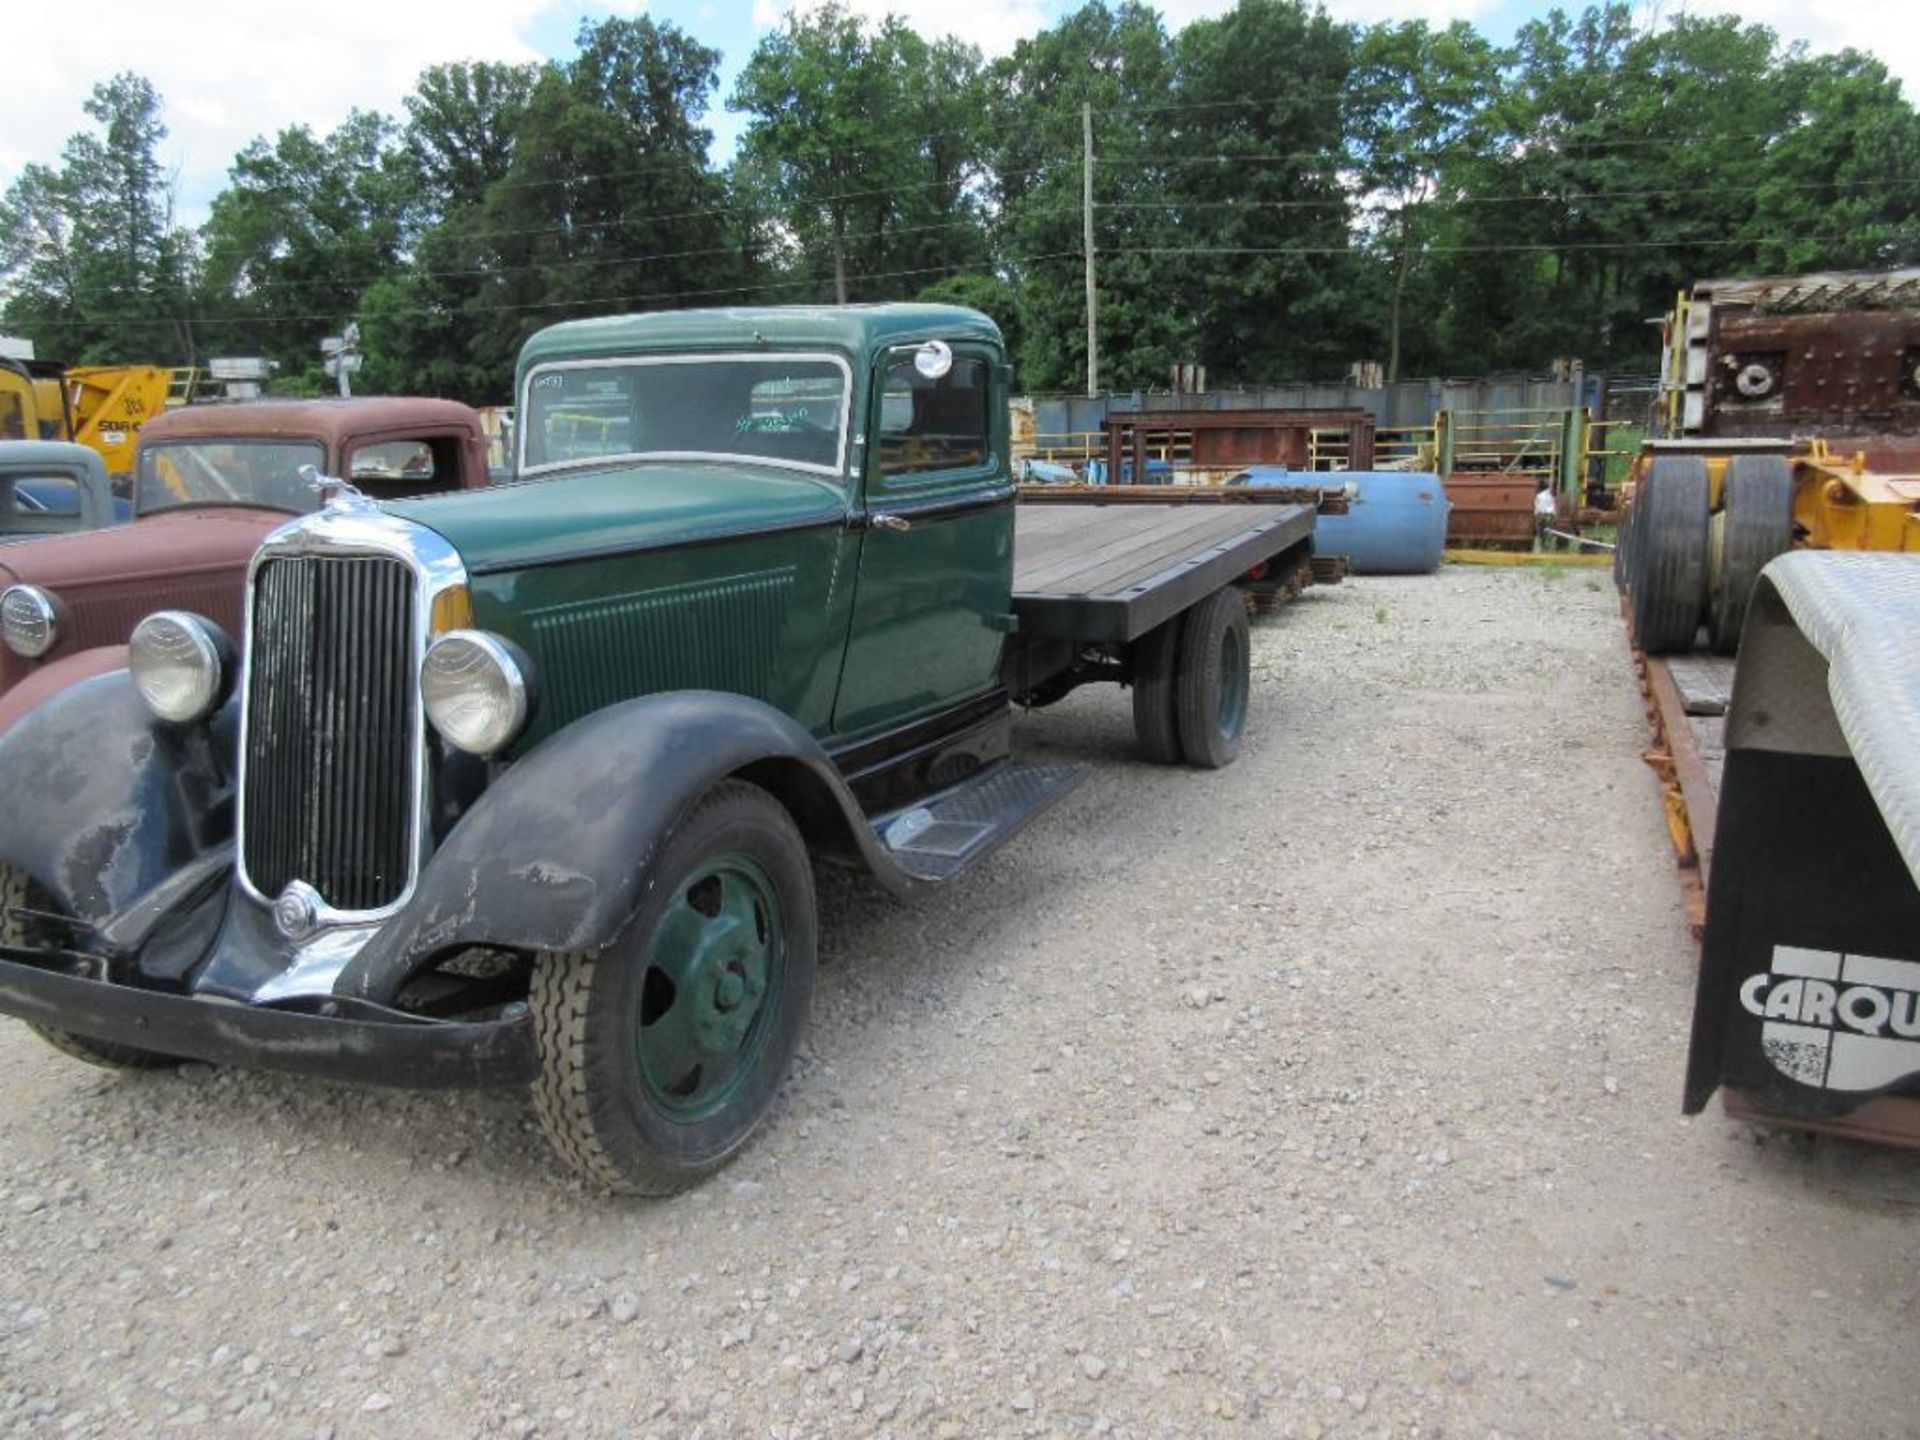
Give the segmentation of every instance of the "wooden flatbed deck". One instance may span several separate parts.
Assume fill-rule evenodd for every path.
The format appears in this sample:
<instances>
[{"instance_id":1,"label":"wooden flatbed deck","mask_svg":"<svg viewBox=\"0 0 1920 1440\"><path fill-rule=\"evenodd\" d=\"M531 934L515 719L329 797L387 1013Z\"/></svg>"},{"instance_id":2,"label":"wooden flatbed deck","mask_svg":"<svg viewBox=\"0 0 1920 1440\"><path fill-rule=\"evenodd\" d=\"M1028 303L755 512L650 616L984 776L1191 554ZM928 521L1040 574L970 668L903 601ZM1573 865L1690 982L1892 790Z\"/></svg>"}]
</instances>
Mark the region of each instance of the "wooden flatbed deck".
<instances>
[{"instance_id":1,"label":"wooden flatbed deck","mask_svg":"<svg viewBox=\"0 0 1920 1440\"><path fill-rule=\"evenodd\" d=\"M1016 507L1013 603L1023 637L1101 642L1129 642L1265 561L1310 540L1316 511L1304 504L1247 506L1064 503Z\"/></svg>"}]
</instances>

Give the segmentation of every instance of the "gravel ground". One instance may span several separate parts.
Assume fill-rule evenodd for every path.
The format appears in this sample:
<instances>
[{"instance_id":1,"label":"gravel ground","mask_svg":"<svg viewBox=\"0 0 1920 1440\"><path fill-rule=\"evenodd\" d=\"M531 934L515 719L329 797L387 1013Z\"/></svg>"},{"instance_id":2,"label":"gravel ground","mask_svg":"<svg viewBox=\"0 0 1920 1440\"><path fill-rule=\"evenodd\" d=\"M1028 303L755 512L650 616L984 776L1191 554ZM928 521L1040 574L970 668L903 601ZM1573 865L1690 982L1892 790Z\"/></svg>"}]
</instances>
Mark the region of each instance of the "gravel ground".
<instances>
[{"instance_id":1,"label":"gravel ground","mask_svg":"<svg viewBox=\"0 0 1920 1440\"><path fill-rule=\"evenodd\" d=\"M555 1175L520 1094L392 1095L206 1069L122 1078L88 1070L0 1023L0 1433L481 1436L1911 1435L1920 1161L1829 1141L1757 1137L1715 1113L1690 1122L1677 1114L1693 966L1612 593L1594 576L1451 570L1434 580L1351 580L1256 626L1255 728L1237 766L1209 775L1136 764L1125 698L1094 689L1021 726L1030 746L1097 762L1073 798L948 893L907 908L844 879L826 881L823 970L809 1043L770 1124L731 1170L672 1202L611 1202Z\"/></svg>"}]
</instances>

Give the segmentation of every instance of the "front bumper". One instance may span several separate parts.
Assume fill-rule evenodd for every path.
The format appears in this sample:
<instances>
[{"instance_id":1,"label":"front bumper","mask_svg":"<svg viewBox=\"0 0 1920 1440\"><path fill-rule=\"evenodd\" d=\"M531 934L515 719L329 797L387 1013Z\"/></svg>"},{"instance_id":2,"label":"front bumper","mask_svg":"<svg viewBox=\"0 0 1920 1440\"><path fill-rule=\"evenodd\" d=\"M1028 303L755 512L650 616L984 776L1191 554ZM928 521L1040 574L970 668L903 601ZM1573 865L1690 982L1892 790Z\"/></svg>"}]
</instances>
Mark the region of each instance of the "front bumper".
<instances>
[{"instance_id":1,"label":"front bumper","mask_svg":"<svg viewBox=\"0 0 1920 1440\"><path fill-rule=\"evenodd\" d=\"M441 1021L346 997L321 997L264 1005L153 990L84 976L44 952L0 946L0 1012L36 1024L168 1055L220 1065L289 1072L338 1081L419 1089L463 1088L531 1082L538 1070L538 1050L530 1014L524 1004L507 1005L497 1020Z\"/></svg>"}]
</instances>

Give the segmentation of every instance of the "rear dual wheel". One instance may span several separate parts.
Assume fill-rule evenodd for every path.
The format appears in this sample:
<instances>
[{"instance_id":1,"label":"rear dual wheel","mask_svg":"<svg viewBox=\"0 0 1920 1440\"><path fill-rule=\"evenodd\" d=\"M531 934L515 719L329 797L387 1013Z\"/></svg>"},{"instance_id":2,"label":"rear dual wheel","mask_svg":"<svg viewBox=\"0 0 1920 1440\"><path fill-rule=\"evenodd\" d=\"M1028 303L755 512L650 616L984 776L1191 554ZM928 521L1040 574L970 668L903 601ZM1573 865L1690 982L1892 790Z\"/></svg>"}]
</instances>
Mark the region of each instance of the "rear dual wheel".
<instances>
[{"instance_id":1,"label":"rear dual wheel","mask_svg":"<svg viewBox=\"0 0 1920 1440\"><path fill-rule=\"evenodd\" d=\"M1145 757L1157 763L1184 762L1202 768L1222 768L1236 757L1247 714L1250 691L1250 633L1244 600L1237 589L1227 586L1144 635L1134 646L1134 713L1137 736Z\"/></svg>"},{"instance_id":2,"label":"rear dual wheel","mask_svg":"<svg viewBox=\"0 0 1920 1440\"><path fill-rule=\"evenodd\" d=\"M1711 487L1705 461L1692 456L1659 456L1636 492L1626 567L1634 634L1639 647L1650 655L1678 653L1691 649L1700 626L1707 593Z\"/></svg>"},{"instance_id":3,"label":"rear dual wheel","mask_svg":"<svg viewBox=\"0 0 1920 1440\"><path fill-rule=\"evenodd\" d=\"M1790 463L1782 456L1743 455L1730 460L1724 479L1722 512L1716 519L1718 533L1713 560L1709 607L1710 641L1715 654L1735 654L1753 589L1764 566L1791 546L1793 535L1793 481Z\"/></svg>"}]
</instances>

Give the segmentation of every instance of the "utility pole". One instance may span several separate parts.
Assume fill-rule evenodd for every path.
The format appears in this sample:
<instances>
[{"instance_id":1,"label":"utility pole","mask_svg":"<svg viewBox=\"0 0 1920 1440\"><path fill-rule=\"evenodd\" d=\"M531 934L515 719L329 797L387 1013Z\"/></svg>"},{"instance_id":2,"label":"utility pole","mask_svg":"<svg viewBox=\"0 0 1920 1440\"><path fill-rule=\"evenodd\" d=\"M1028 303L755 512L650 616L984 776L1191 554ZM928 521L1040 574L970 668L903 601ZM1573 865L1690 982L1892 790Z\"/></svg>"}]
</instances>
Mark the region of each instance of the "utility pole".
<instances>
[{"instance_id":1,"label":"utility pole","mask_svg":"<svg viewBox=\"0 0 1920 1440\"><path fill-rule=\"evenodd\" d=\"M1091 398L1098 393L1098 340L1093 198L1093 155L1091 105L1084 102L1082 108L1083 132L1083 238L1085 258L1085 282L1087 345L1087 395Z\"/></svg>"}]
</instances>

